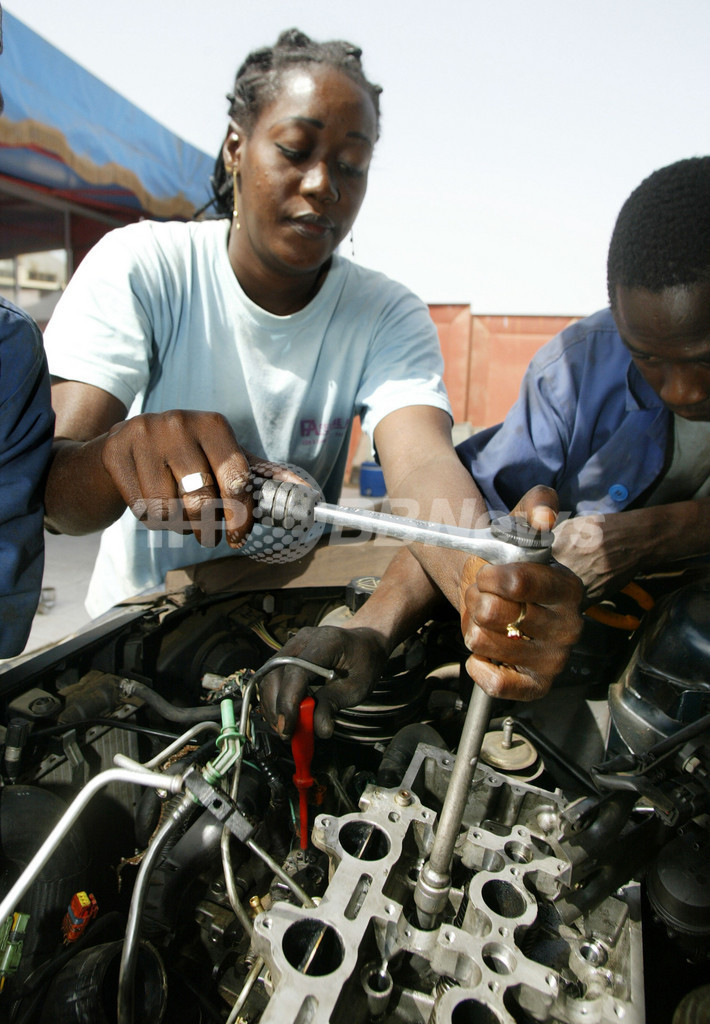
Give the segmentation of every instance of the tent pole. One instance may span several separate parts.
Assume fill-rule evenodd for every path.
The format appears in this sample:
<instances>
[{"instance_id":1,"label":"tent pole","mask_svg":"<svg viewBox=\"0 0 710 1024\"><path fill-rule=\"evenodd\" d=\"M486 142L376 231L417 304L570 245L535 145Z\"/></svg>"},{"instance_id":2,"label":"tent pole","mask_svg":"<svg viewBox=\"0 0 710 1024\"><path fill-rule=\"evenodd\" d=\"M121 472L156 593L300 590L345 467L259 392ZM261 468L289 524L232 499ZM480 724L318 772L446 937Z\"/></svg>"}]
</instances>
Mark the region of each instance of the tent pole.
<instances>
[{"instance_id":1,"label":"tent pole","mask_svg":"<svg viewBox=\"0 0 710 1024\"><path fill-rule=\"evenodd\" d=\"M65 267L65 283L69 281L74 271L74 254L71 233L71 213L69 209L65 207L64 212L64 238L65 258L66 262Z\"/></svg>"}]
</instances>

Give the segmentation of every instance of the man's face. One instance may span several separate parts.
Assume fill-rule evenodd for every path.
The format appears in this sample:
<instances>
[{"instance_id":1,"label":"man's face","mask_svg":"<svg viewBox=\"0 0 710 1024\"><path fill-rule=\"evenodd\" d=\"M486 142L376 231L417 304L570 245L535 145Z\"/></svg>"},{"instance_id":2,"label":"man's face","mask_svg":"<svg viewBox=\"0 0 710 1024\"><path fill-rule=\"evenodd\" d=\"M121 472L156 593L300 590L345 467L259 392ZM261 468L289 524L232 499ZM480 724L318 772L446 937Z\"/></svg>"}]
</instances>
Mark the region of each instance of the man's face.
<instances>
[{"instance_id":1,"label":"man's face","mask_svg":"<svg viewBox=\"0 0 710 1024\"><path fill-rule=\"evenodd\" d=\"M638 370L671 412L689 420L710 421L710 281L690 286L675 286L656 293L640 288L625 288L617 285L614 318L620 334Z\"/></svg>"}]
</instances>

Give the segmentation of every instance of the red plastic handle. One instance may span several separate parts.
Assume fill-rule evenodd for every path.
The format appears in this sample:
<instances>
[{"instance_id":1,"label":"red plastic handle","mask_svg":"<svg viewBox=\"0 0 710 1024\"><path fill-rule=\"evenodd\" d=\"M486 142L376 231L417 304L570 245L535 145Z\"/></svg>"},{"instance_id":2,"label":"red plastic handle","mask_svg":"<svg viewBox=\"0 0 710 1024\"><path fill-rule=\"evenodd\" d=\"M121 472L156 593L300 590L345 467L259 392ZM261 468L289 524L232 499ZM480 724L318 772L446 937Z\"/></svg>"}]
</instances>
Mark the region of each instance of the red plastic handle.
<instances>
[{"instance_id":1,"label":"red plastic handle","mask_svg":"<svg viewBox=\"0 0 710 1024\"><path fill-rule=\"evenodd\" d=\"M293 781L299 792L300 832L300 847L305 850L308 844L308 818L307 789L313 785L314 781L310 771L314 748L314 731L313 722L315 703L314 697L308 696L300 703L298 723L292 737L291 744L295 767Z\"/></svg>"}]
</instances>

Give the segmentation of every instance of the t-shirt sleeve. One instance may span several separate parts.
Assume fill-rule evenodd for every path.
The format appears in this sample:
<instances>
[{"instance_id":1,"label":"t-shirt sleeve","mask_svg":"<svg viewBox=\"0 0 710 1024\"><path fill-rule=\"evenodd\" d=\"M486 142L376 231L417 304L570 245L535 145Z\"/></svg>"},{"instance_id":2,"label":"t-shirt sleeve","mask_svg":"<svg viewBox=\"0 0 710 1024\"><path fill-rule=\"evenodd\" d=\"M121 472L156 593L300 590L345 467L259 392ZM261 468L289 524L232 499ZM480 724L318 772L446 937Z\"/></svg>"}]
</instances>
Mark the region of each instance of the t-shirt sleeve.
<instances>
[{"instance_id":1,"label":"t-shirt sleeve","mask_svg":"<svg viewBox=\"0 0 710 1024\"><path fill-rule=\"evenodd\" d=\"M149 378L154 329L152 304L162 291L157 276L160 258L143 251L146 234L131 227L112 231L101 239L79 265L58 304L45 332L45 344L51 374L56 377L88 383L106 391L118 399L129 409L138 393L144 389Z\"/></svg>"},{"instance_id":2,"label":"t-shirt sleeve","mask_svg":"<svg viewBox=\"0 0 710 1024\"><path fill-rule=\"evenodd\" d=\"M400 286L392 285L393 296L383 309L375 329L369 356L358 391L356 405L360 412L363 429L371 438L378 423L391 412L413 405L425 405L437 407L451 415L451 408L443 381L443 361L436 328L425 305L413 294Z\"/></svg>"},{"instance_id":3,"label":"t-shirt sleeve","mask_svg":"<svg viewBox=\"0 0 710 1024\"><path fill-rule=\"evenodd\" d=\"M43 492L53 433L54 419L51 406L48 370L40 333L33 321L18 310L0 301L0 658L12 657L21 653L27 641L40 593L44 563L43 518Z\"/></svg>"}]
</instances>

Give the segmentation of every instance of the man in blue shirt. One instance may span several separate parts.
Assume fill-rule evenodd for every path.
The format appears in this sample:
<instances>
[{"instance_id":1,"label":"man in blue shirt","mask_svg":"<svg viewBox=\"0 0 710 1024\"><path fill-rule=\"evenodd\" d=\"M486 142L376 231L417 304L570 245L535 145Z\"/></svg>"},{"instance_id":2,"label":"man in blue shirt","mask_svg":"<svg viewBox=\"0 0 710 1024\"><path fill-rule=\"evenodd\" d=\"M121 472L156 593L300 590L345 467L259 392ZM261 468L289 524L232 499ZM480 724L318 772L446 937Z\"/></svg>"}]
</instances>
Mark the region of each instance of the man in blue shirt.
<instances>
[{"instance_id":1,"label":"man in blue shirt","mask_svg":"<svg viewBox=\"0 0 710 1024\"><path fill-rule=\"evenodd\" d=\"M53 432L53 415L51 411L49 377L40 332L32 320L9 302L0 297L0 658L8 658L21 653L25 646L39 598L44 564L43 513L42 496Z\"/></svg>"},{"instance_id":2,"label":"man in blue shirt","mask_svg":"<svg viewBox=\"0 0 710 1024\"><path fill-rule=\"evenodd\" d=\"M51 409L49 375L40 332L30 317L0 296L0 659L19 655L25 647L39 599L44 565L43 510L42 498L53 433L54 419ZM2 13L0 9L0 53L2 49ZM5 105L0 92L0 114Z\"/></svg>"},{"instance_id":3,"label":"man in blue shirt","mask_svg":"<svg viewBox=\"0 0 710 1024\"><path fill-rule=\"evenodd\" d=\"M503 423L470 437L457 450L492 510L511 508L520 492L538 483L557 490L562 515L568 517L556 529L554 556L583 579L588 602L616 592L639 572L710 552L710 157L686 159L655 172L632 193L620 212L610 244L607 273L610 307L569 327L537 353L524 377L519 398Z\"/></svg>"}]
</instances>

